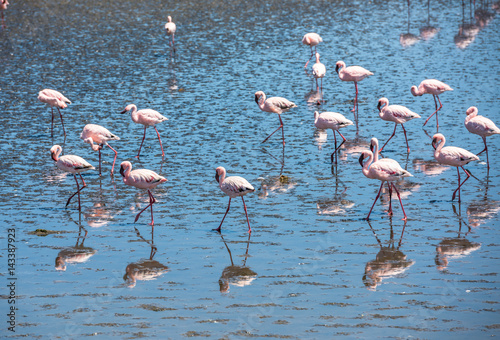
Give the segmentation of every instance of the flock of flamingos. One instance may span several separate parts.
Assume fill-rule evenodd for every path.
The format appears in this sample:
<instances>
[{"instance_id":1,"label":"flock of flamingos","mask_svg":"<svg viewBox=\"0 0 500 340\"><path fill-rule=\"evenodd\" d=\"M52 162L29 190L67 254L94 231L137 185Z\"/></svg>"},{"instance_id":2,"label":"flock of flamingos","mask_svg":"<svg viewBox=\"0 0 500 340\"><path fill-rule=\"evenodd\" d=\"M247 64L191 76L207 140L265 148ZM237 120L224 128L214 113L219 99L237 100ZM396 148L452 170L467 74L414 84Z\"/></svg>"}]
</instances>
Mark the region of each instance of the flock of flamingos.
<instances>
[{"instance_id":1,"label":"flock of flamingos","mask_svg":"<svg viewBox=\"0 0 500 340\"><path fill-rule=\"evenodd\" d=\"M381 180L380 188L366 219L368 220L385 182L387 182L390 198L394 189L398 197L404 216L403 220L407 219L399 192L394 181L413 175L401 167L397 161L387 158L381 158L381 152L396 132L397 128L400 124L405 137L408 154L410 151L404 123L415 118L421 118L418 114L401 105L389 105L388 98L381 98L378 102L379 115L381 119L395 123L394 131L391 136L380 149L377 138L372 138L369 150L363 151L359 159L363 174L368 178ZM462 148L445 145L446 140L444 134L436 133L432 138L432 146L435 150L434 157L440 164L457 167L458 186L453 193L452 200L457 196L460 203L460 189L471 175L463 166L470 162L479 160L478 154L486 152L488 170L489 164L486 137L500 133L500 129L488 118L478 115L478 109L472 106L466 111L465 126L469 132L481 136L484 142L484 149L476 155ZM131 162L125 161L120 164L120 173L125 184L141 189L147 189L150 203L135 216L135 223L146 209L151 208L151 225L154 229L153 205L156 201L150 190L168 180L149 169L132 170ZM67 199L66 207L75 195L78 195L78 207L81 211L80 191L87 186L80 173L96 168L77 155L61 155L62 147L55 144L50 150L52 157L59 169L73 174L76 182L77 191ZM243 196L256 190L245 178L238 176L226 177L226 170L222 167L217 167L215 177L221 190L230 197L224 217L216 231L220 232L222 225L230 207L231 199L237 197L242 199L248 225L248 232L252 233L246 206ZM337 152L346 140L338 129L354 124L340 113L330 112L315 113L314 124L319 129L332 129L335 141L335 149L331 155L331 162L337 162ZM104 127L93 124L89 124L84 127L80 137L84 142L89 144L93 150L99 152L99 175L101 175L101 151L106 145L115 153L111 173L113 175L117 153L107 142L121 139ZM273 97L267 98L264 92L258 90L255 94L255 101L262 111L277 114L281 125L262 142L267 141L272 135L281 129L283 146L285 142L281 114L297 106L293 102L281 97ZM144 133L137 157L139 157L146 134L147 127L152 126L157 134L163 157L164 153L160 135L155 125L168 119L155 110L149 109L138 110L135 104L129 104L121 113L130 112L132 121L144 126ZM424 127L431 117L435 115L438 128L438 113L442 106L439 95L452 90L450 86L436 79L422 80L419 86L412 86L410 91L413 96L432 95L435 103L435 111L425 120ZM354 106L352 110L356 115L358 105L358 82L374 74L360 66L348 66L342 61L337 61L336 72L342 81L354 82L355 88ZM325 66L321 63L317 47L323 40L317 33L307 33L302 40L303 44L310 46L311 54L305 65L306 70L310 60L315 56L316 60L312 67L312 74L321 84L326 72ZM52 113L52 136L54 121L54 108L58 109L65 137L63 118L60 110L66 108L72 102L59 92L51 89L45 89L39 92L38 100L50 106ZM170 45L175 52L174 36L176 31L176 26L169 15L165 28L166 33L170 38ZM459 167L465 172L466 178L461 182ZM337 147L336 131L343 140ZM393 215L390 199L388 213ZM78 182L77 173L83 185Z\"/></svg>"}]
</instances>

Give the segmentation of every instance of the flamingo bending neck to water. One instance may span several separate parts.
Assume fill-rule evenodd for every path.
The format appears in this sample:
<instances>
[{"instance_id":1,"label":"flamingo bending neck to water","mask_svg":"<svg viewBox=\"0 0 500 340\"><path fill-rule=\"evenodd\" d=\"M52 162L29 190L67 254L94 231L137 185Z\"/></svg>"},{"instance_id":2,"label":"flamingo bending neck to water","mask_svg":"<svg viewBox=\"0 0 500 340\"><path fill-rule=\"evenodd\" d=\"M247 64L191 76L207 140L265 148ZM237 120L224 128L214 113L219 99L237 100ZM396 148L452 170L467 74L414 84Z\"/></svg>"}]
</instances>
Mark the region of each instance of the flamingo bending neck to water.
<instances>
[{"instance_id":1,"label":"flamingo bending neck to water","mask_svg":"<svg viewBox=\"0 0 500 340\"><path fill-rule=\"evenodd\" d=\"M488 151L486 141L486 137L491 136L495 134L500 134L500 128L497 127L494 122L484 116L478 115L478 108L473 106L468 108L466 112L467 116L465 120L465 126L470 133L476 134L482 137L485 146L483 150L477 154L477 156L486 151L487 163L487 168L490 169L489 162Z\"/></svg>"},{"instance_id":2,"label":"flamingo bending neck to water","mask_svg":"<svg viewBox=\"0 0 500 340\"><path fill-rule=\"evenodd\" d=\"M438 80L434 79L426 79L419 84L418 89L415 85L411 87L411 92L413 96L421 96L424 94L432 94L435 102L435 111L428 117L423 126L425 126L431 117L436 113L436 120L437 128L439 128L438 117L438 111L442 108L442 104L439 98L439 95L446 91L452 91L452 88L446 84ZM438 109L437 101L439 101L439 107Z\"/></svg>"},{"instance_id":3,"label":"flamingo bending neck to water","mask_svg":"<svg viewBox=\"0 0 500 340\"><path fill-rule=\"evenodd\" d=\"M100 125L92 124L87 124L84 128L80 136L81 139L86 143L90 144L92 149L99 152L99 176L101 176L101 150L104 145L108 146L115 154L111 171L111 175L113 175L114 169L115 164L117 156L117 151L111 147L108 143L108 141L113 140L120 140L120 138L113 134L108 130ZM93 143L97 143L97 145Z\"/></svg>"},{"instance_id":4,"label":"flamingo bending neck to water","mask_svg":"<svg viewBox=\"0 0 500 340\"><path fill-rule=\"evenodd\" d=\"M317 45L324 40L316 33L309 33L305 34L302 40L302 43L311 47L311 55L304 67L306 69L309 62L313 57L316 52L317 54ZM314 46L314 50L313 52L313 48Z\"/></svg>"}]
</instances>

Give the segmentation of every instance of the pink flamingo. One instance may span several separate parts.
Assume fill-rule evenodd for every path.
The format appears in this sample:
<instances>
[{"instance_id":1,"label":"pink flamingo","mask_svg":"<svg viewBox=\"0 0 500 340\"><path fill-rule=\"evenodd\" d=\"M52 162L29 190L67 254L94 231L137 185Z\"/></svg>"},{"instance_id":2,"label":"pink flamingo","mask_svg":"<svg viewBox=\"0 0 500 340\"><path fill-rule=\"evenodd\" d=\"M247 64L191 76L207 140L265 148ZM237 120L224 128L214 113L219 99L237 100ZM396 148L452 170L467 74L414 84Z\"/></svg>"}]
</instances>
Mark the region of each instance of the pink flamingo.
<instances>
[{"instance_id":1,"label":"pink flamingo","mask_svg":"<svg viewBox=\"0 0 500 340\"><path fill-rule=\"evenodd\" d=\"M458 202L462 201L461 200L460 193L460 189L463 184L469 179L470 173L462 167L470 162L479 160L479 157L468 151L462 148L449 146L448 147L444 147L446 140L443 134L438 133L433 136L432 145L435 150L434 155L435 159L441 164L445 165L454 166L457 168L458 178L458 187L453 193L452 199L453 201L458 190ZM460 177L459 166L466 173L467 177L461 184L460 182Z\"/></svg>"},{"instance_id":2,"label":"pink flamingo","mask_svg":"<svg viewBox=\"0 0 500 340\"><path fill-rule=\"evenodd\" d=\"M111 147L108 143L108 141L113 140L120 140L120 138L113 134L108 130L100 125L92 124L87 124L84 128L80 136L81 139L86 143L90 144L92 149L95 151L99 151L99 176L101 176L101 150L105 144L107 146L115 153L111 174L113 174L114 170L114 166L116 161L117 155L117 151Z\"/></svg>"},{"instance_id":3,"label":"pink flamingo","mask_svg":"<svg viewBox=\"0 0 500 340\"><path fill-rule=\"evenodd\" d=\"M78 193L78 209L81 210L80 193L81 190L86 187L86 183L80 173L88 170L95 169L94 167L82 158L78 156L74 155L66 155L59 157L62 151L62 147L58 145L54 145L50 150L52 159L56 162L56 166L61 170L72 173L75 179L77 187L77 192L70 196L66 204L68 206L72 198ZM82 182L82 186L80 189L78 181L75 174L78 174Z\"/></svg>"},{"instance_id":4,"label":"pink flamingo","mask_svg":"<svg viewBox=\"0 0 500 340\"><path fill-rule=\"evenodd\" d=\"M302 43L307 45L310 46L311 50L311 55L303 68L307 68L308 63L317 51L317 45L324 40L316 33L308 33L306 34L305 34L302 40ZM313 50L313 46L314 48L314 53Z\"/></svg>"},{"instance_id":5,"label":"pink flamingo","mask_svg":"<svg viewBox=\"0 0 500 340\"><path fill-rule=\"evenodd\" d=\"M160 135L155 125L164 121L168 120L168 119L155 110L149 109L144 109L137 111L137 106L134 104L129 104L121 113L125 113L131 110L131 117L133 122L144 125L144 134L138 153L137 158L139 158L140 153L146 134L146 130L148 126L153 126L157 134L161 148L162 152L162 157L164 157L164 153Z\"/></svg>"},{"instance_id":6,"label":"pink flamingo","mask_svg":"<svg viewBox=\"0 0 500 340\"><path fill-rule=\"evenodd\" d=\"M324 112L320 114L316 110L314 113L314 125L319 129L332 129L334 137L335 143L335 149L331 156L331 162L334 163L334 155L346 141L346 138L340 133L339 129L353 124L353 122L345 118L342 114L334 112ZM341 136L343 140L341 144L337 147L336 135L335 132L336 132Z\"/></svg>"},{"instance_id":7,"label":"pink flamingo","mask_svg":"<svg viewBox=\"0 0 500 340\"><path fill-rule=\"evenodd\" d=\"M432 94L435 102L435 108L436 108L435 112L428 117L423 126L425 126L431 117L436 113L436 118L437 128L439 128L438 120L438 116L437 112L442 108L442 104L439 98L439 95L446 91L452 91L452 88L446 84L438 80L434 79L427 79L420 83L418 89L415 85L411 87L411 92L413 96L421 96L424 94ZM440 105L438 109L436 97Z\"/></svg>"},{"instance_id":8,"label":"pink flamingo","mask_svg":"<svg viewBox=\"0 0 500 340\"><path fill-rule=\"evenodd\" d=\"M370 150L373 154L373 163L380 161L385 162L393 162L397 164L398 164L398 162L392 159L388 158L383 158L379 159L379 143L377 138L375 137L373 137L370 142ZM391 190L390 186L389 189L390 190Z\"/></svg>"},{"instance_id":9,"label":"pink flamingo","mask_svg":"<svg viewBox=\"0 0 500 340\"><path fill-rule=\"evenodd\" d=\"M274 133L281 129L282 129L282 133L283 145L285 145L283 126L283 123L281 118L281 114L289 109L297 106L296 104L282 97L271 97L266 99L266 94L262 91L257 91L255 94L255 101L258 105L261 110L267 112L277 113L280 121L280 126L263 141L262 143L266 142Z\"/></svg>"},{"instance_id":10,"label":"pink flamingo","mask_svg":"<svg viewBox=\"0 0 500 340\"><path fill-rule=\"evenodd\" d=\"M254 187L245 179L239 176L231 176L226 178L226 171L224 167L217 167L216 172L215 178L219 185L220 189L229 196L229 201L227 209L225 214L219 226L215 231L221 232L221 227L226 216L230 208L231 199L240 196L242 199L249 229L248 228L248 232L251 233L251 229L248 216L245 202L243 196L247 194L255 191Z\"/></svg>"},{"instance_id":11,"label":"pink flamingo","mask_svg":"<svg viewBox=\"0 0 500 340\"><path fill-rule=\"evenodd\" d=\"M314 64L312 69L313 75L316 79L317 90L318 92L318 78L321 79L321 92L322 90L322 80L326 73L326 69L325 65L320 62L320 54L318 53L316 53L316 63Z\"/></svg>"},{"instance_id":12,"label":"pink flamingo","mask_svg":"<svg viewBox=\"0 0 500 340\"><path fill-rule=\"evenodd\" d=\"M10 3L6 0L0 0L0 6L1 16L2 24L2 28L4 28L6 27L4 17L4 12L9 4Z\"/></svg>"},{"instance_id":13,"label":"pink flamingo","mask_svg":"<svg viewBox=\"0 0 500 340\"><path fill-rule=\"evenodd\" d=\"M49 105L51 108L52 116L51 137L53 137L54 115L53 108L56 107L59 112L63 129L64 135L66 138L66 133L65 131L63 119L60 109L63 109L67 107L67 103L71 104L71 101L59 92L51 89L45 89L40 91L38 97L39 101Z\"/></svg>"},{"instance_id":14,"label":"pink flamingo","mask_svg":"<svg viewBox=\"0 0 500 340\"><path fill-rule=\"evenodd\" d=\"M497 127L494 122L487 118L478 114L478 109L473 106L468 108L466 112L467 116L465 120L465 126L470 133L476 134L482 137L485 147L482 151L477 154L478 156L486 150L487 162L487 168L490 168L489 164L488 151L486 141L486 137L491 136L495 134L500 134L500 128Z\"/></svg>"},{"instance_id":15,"label":"pink flamingo","mask_svg":"<svg viewBox=\"0 0 500 340\"><path fill-rule=\"evenodd\" d=\"M120 173L123 177L123 182L127 185L133 186L140 189L147 189L150 201L148 205L136 215L134 223L138 220L140 215L144 211L149 207L151 207L151 221L150 225L154 228L153 209L153 205L156 201L150 190L154 188L158 185L167 181L167 179L159 175L155 172L147 169L140 169L132 171L132 164L127 161L121 162Z\"/></svg>"},{"instance_id":16,"label":"pink flamingo","mask_svg":"<svg viewBox=\"0 0 500 340\"><path fill-rule=\"evenodd\" d=\"M369 76L373 75L373 73L360 66L352 66L346 67L345 62L339 60L336 64L336 72L338 73L339 77L342 81L350 81L354 82L355 86L356 94L352 111L355 112L357 107L358 87L357 83L362 80Z\"/></svg>"},{"instance_id":17,"label":"pink flamingo","mask_svg":"<svg viewBox=\"0 0 500 340\"><path fill-rule=\"evenodd\" d=\"M170 46L173 46L174 53L175 51L174 37L176 30L176 25L172 20L171 16L168 16L167 20L169 21L165 24L165 29L167 36L171 36Z\"/></svg>"},{"instance_id":18,"label":"pink flamingo","mask_svg":"<svg viewBox=\"0 0 500 340\"><path fill-rule=\"evenodd\" d=\"M392 135L391 136L378 152L381 152L390 140L395 134L398 124L401 124L404 134L407 146L408 154L410 150L407 138L406 131L403 124L412 119L417 118L422 118L418 114L410 110L404 106L398 105L389 105L389 100L386 98L381 98L378 102L379 117L384 120L389 121L395 122L395 127Z\"/></svg>"},{"instance_id":19,"label":"pink flamingo","mask_svg":"<svg viewBox=\"0 0 500 340\"><path fill-rule=\"evenodd\" d=\"M380 180L382 182L375 200L366 219L369 220L370 215L380 195L384 182L388 181L390 199L392 195L392 191L391 187L396 191L404 216L403 220L407 219L399 192L393 182L400 179L413 176L412 174L405 170L394 160L388 159L380 160L373 163L374 155L371 151L363 151L359 159L359 163L363 168L362 172L367 178ZM392 216L392 207L390 202L388 213ZM367 157L368 161L364 162Z\"/></svg>"}]
</instances>

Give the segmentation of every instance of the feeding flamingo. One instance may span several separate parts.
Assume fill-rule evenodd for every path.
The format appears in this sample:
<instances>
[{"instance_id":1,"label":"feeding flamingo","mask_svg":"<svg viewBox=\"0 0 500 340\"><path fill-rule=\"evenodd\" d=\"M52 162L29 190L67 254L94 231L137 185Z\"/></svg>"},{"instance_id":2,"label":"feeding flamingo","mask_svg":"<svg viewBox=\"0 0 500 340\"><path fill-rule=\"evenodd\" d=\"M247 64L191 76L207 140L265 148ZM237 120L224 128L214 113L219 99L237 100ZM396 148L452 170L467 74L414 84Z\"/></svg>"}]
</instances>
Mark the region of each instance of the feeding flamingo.
<instances>
[{"instance_id":1,"label":"feeding flamingo","mask_svg":"<svg viewBox=\"0 0 500 340\"><path fill-rule=\"evenodd\" d=\"M215 176L216 180L219 184L220 189L229 196L229 201L227 209L225 214L219 226L215 231L221 232L221 227L230 207L231 199L240 196L242 199L249 229L248 228L248 232L251 233L251 229L249 221L248 216L246 205L243 196L247 194L255 191L254 187L245 179L239 176L231 176L226 178L226 171L224 167L218 167L216 170L216 174Z\"/></svg>"},{"instance_id":2,"label":"feeding flamingo","mask_svg":"<svg viewBox=\"0 0 500 340\"><path fill-rule=\"evenodd\" d=\"M144 125L144 134L138 153L137 158L139 158L140 153L146 134L146 130L148 126L153 126L157 134L161 148L162 152L162 157L164 157L164 153L160 135L155 125L164 121L168 120L168 119L155 110L149 109L144 109L137 111L137 106L134 104L128 104L125 108L121 113L125 113L131 110L131 117L133 122L135 123Z\"/></svg>"},{"instance_id":3,"label":"feeding flamingo","mask_svg":"<svg viewBox=\"0 0 500 340\"><path fill-rule=\"evenodd\" d=\"M310 46L311 50L311 55L303 68L307 68L308 63L317 51L317 45L324 40L316 33L308 33L306 34L305 34L302 40L302 43L307 45ZM313 46L314 48L314 53L313 50Z\"/></svg>"},{"instance_id":4,"label":"feeding flamingo","mask_svg":"<svg viewBox=\"0 0 500 340\"><path fill-rule=\"evenodd\" d=\"M443 134L438 133L433 136L432 145L435 150L434 155L435 159L441 164L445 165L454 166L457 168L458 178L458 188L453 192L452 201L454 199L458 190L458 202L462 201L461 200L460 193L460 189L463 184L469 179L470 173L462 167L470 162L479 160L479 157L468 151L462 148L450 146L444 147L446 140ZM461 184L460 182L460 177L459 166L466 173L467 177Z\"/></svg>"},{"instance_id":5,"label":"feeding flamingo","mask_svg":"<svg viewBox=\"0 0 500 340\"><path fill-rule=\"evenodd\" d=\"M378 152L381 152L390 140L395 134L398 124L401 124L404 134L407 146L408 154L410 150L407 138L406 131L403 124L412 119L417 118L422 118L418 114L410 110L404 106L398 105L389 105L389 100L386 98L381 98L378 102L379 117L383 119L383 120L395 122L395 127L392 135L391 136Z\"/></svg>"},{"instance_id":6,"label":"feeding flamingo","mask_svg":"<svg viewBox=\"0 0 500 340\"><path fill-rule=\"evenodd\" d=\"M428 117L423 126L425 126L431 117L436 113L436 118L437 128L439 128L438 120L438 116L437 112L442 108L442 104L439 98L439 95L446 91L452 91L452 88L446 84L438 80L434 79L428 79L421 82L418 87L414 86L411 87L411 92L413 96L421 96L424 94L432 94L435 102L435 108L436 108L435 112ZM440 105L438 109L436 97Z\"/></svg>"},{"instance_id":7,"label":"feeding flamingo","mask_svg":"<svg viewBox=\"0 0 500 340\"><path fill-rule=\"evenodd\" d=\"M170 46L173 46L173 49L175 53L175 48L174 37L176 30L176 25L172 20L171 16L168 16L167 21L168 21L165 25L165 29L167 36L171 36Z\"/></svg>"},{"instance_id":8,"label":"feeding flamingo","mask_svg":"<svg viewBox=\"0 0 500 340\"><path fill-rule=\"evenodd\" d=\"M297 106L296 104L282 97L271 97L266 99L266 94L262 91L257 91L255 94L255 101L258 105L261 110L267 112L277 113L280 121L280 126L263 141L262 143L266 142L272 135L280 129L282 129L282 133L283 145L285 145L284 135L283 124L281 117L281 113L282 113L292 108Z\"/></svg>"},{"instance_id":9,"label":"feeding flamingo","mask_svg":"<svg viewBox=\"0 0 500 340\"><path fill-rule=\"evenodd\" d=\"M478 109L473 106L468 108L466 112L467 116L465 120L465 126L470 133L476 134L482 137L485 147L482 151L477 154L478 156L486 150L487 162L487 168L490 168L489 164L488 151L486 141L486 137L491 136L495 134L500 134L500 128L497 127L494 122L487 118L478 114Z\"/></svg>"},{"instance_id":10,"label":"feeding flamingo","mask_svg":"<svg viewBox=\"0 0 500 340\"><path fill-rule=\"evenodd\" d=\"M167 181L167 179L159 175L155 172L147 169L139 169L131 171L132 169L132 165L129 161L125 161L121 163L120 170L120 174L124 177L123 181L126 185L133 186L140 189L147 189L149 197L149 205L148 205L136 215L134 223L138 220L140 215L144 211L149 207L151 207L151 221L150 225L154 228L153 205L156 201L150 190L155 188L158 185Z\"/></svg>"},{"instance_id":11,"label":"feeding flamingo","mask_svg":"<svg viewBox=\"0 0 500 340\"><path fill-rule=\"evenodd\" d=\"M363 151L359 159L359 163L363 168L362 172L367 178L380 180L382 182L375 200L366 219L369 220L370 215L380 195L384 182L388 181L390 202L388 212L392 216L392 208L391 204L392 188L396 191L404 216L403 220L407 219L401 200L400 194L393 182L403 178L413 176L412 174L405 170L394 160L386 159L373 162L374 154L370 151ZM367 157L368 161L364 162Z\"/></svg>"},{"instance_id":12,"label":"feeding flamingo","mask_svg":"<svg viewBox=\"0 0 500 340\"><path fill-rule=\"evenodd\" d=\"M325 65L320 62L320 54L318 53L316 53L316 62L313 66L312 71L313 69L313 75L316 79L317 90L318 92L318 78L321 79L321 86L320 88L322 93L322 80L326 73L326 70Z\"/></svg>"},{"instance_id":13,"label":"feeding flamingo","mask_svg":"<svg viewBox=\"0 0 500 340\"><path fill-rule=\"evenodd\" d=\"M59 157L62 151L62 147L58 145L54 145L50 150L52 159L56 162L56 166L61 170L72 173L75 179L77 187L77 192L70 196L66 204L68 206L72 198L78 193L78 209L81 210L80 193L81 190L86 187L86 183L80 173L88 170L95 169L94 167L82 158L78 156L74 155L66 155ZM76 177L77 173L80 177L82 182L82 186L80 189L78 181Z\"/></svg>"},{"instance_id":14,"label":"feeding flamingo","mask_svg":"<svg viewBox=\"0 0 500 340\"><path fill-rule=\"evenodd\" d=\"M339 77L342 81L353 81L355 85L356 94L352 111L355 112L357 107L358 87L357 83L362 80L369 76L373 75L373 73L360 66L352 66L346 67L345 62L339 60L336 64L336 72L338 73Z\"/></svg>"},{"instance_id":15,"label":"feeding flamingo","mask_svg":"<svg viewBox=\"0 0 500 340\"><path fill-rule=\"evenodd\" d=\"M40 91L38 97L39 101L49 105L51 107L52 117L51 133L51 137L53 137L54 115L53 108L56 107L60 115L62 125L65 138L67 136L65 131L63 119L60 109L63 109L67 107L66 103L71 104L71 101L59 92L55 90L49 89L45 89Z\"/></svg>"},{"instance_id":16,"label":"feeding flamingo","mask_svg":"<svg viewBox=\"0 0 500 340\"><path fill-rule=\"evenodd\" d=\"M111 172L113 174L116 160L117 156L117 151L111 147L108 143L108 141L113 140L120 140L120 138L113 134L108 130L100 125L92 124L87 124L84 128L80 136L80 138L84 140L84 142L90 144L92 149L95 151L99 151L99 176L101 176L101 150L105 144L107 146L114 151L115 155Z\"/></svg>"},{"instance_id":17,"label":"feeding flamingo","mask_svg":"<svg viewBox=\"0 0 500 340\"><path fill-rule=\"evenodd\" d=\"M320 114L316 110L314 113L314 125L319 129L332 129L334 137L335 143L335 149L331 156L331 162L333 163L334 155L341 146L345 143L346 139L340 132L339 129L353 124L353 122L345 118L342 114L334 112L324 112ZM337 132L343 139L342 143L337 147L336 135L335 132Z\"/></svg>"}]
</instances>

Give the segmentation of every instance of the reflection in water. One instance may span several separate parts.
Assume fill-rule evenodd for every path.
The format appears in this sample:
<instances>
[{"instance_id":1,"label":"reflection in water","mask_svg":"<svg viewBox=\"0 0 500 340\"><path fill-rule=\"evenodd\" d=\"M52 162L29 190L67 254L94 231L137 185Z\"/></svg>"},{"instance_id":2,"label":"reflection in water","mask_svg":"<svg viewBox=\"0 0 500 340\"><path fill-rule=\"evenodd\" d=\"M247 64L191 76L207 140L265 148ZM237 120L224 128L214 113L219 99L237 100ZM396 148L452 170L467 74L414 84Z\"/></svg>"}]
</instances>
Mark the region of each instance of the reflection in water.
<instances>
[{"instance_id":1,"label":"reflection in water","mask_svg":"<svg viewBox=\"0 0 500 340\"><path fill-rule=\"evenodd\" d=\"M90 227L96 228L101 227L109 223L113 217L121 212L121 210L116 210L108 208L105 203L97 202L93 202L94 206L83 213L85 219Z\"/></svg>"},{"instance_id":2,"label":"reflection in water","mask_svg":"<svg viewBox=\"0 0 500 340\"><path fill-rule=\"evenodd\" d=\"M426 26L420 28L420 36L423 40L427 40L426 41L431 39L439 32L439 28L434 27L430 25L430 0L428 0L427 5L427 22Z\"/></svg>"},{"instance_id":3,"label":"reflection in water","mask_svg":"<svg viewBox=\"0 0 500 340\"><path fill-rule=\"evenodd\" d=\"M344 196L345 192L347 191L347 187L345 185L343 190L340 194L338 193L339 183L339 177L334 175L334 165L332 165L332 173L335 177L335 191L333 199L328 198L328 199L317 200L317 211L319 215L345 215L349 209L355 206L355 202L345 199Z\"/></svg>"},{"instance_id":4,"label":"reflection in water","mask_svg":"<svg viewBox=\"0 0 500 340\"><path fill-rule=\"evenodd\" d=\"M484 186L484 196L480 199L471 201L467 209L467 213L469 225L473 227L478 227L482 224L486 223L490 219L496 217L500 212L500 202L496 200L488 199L489 177L487 177Z\"/></svg>"},{"instance_id":5,"label":"reflection in water","mask_svg":"<svg viewBox=\"0 0 500 340\"><path fill-rule=\"evenodd\" d=\"M420 184L413 182L401 180L400 180L393 183L397 185L400 195L401 199L405 199L412 195L412 193L418 191L420 188ZM386 186L383 186L382 190L381 201L383 202L387 201L387 199L389 195L383 195L386 191ZM398 198L396 193L395 192L391 192L391 199L396 199Z\"/></svg>"},{"instance_id":6,"label":"reflection in water","mask_svg":"<svg viewBox=\"0 0 500 340\"><path fill-rule=\"evenodd\" d=\"M390 240L388 246L384 246L377 236L369 221L368 223L380 247L380 251L376 254L376 259L368 262L365 267L365 272L363 278L363 282L367 288L367 289L375 291L377 286L381 283L382 279L404 273L407 269L413 265L416 262L412 260L407 260L407 256L399 249L401 245L406 225L406 221L405 223L397 246L395 246L392 222L390 225Z\"/></svg>"},{"instance_id":7,"label":"reflection in water","mask_svg":"<svg viewBox=\"0 0 500 340\"><path fill-rule=\"evenodd\" d=\"M407 0L408 8L408 29L407 33L401 34L400 35L400 43L402 47L408 47L413 45L420 41L420 37L411 33L410 32L410 0Z\"/></svg>"},{"instance_id":8,"label":"reflection in water","mask_svg":"<svg viewBox=\"0 0 500 340\"><path fill-rule=\"evenodd\" d=\"M281 174L278 176L274 176L266 178L260 177L259 178L261 181L261 189L259 195L258 193L259 198L264 199L271 193L279 193L279 194L287 192L296 187L297 183L290 178L291 177Z\"/></svg>"},{"instance_id":9,"label":"reflection in water","mask_svg":"<svg viewBox=\"0 0 500 340\"><path fill-rule=\"evenodd\" d=\"M474 41L476 36L480 32L480 27L474 23L473 24L472 13L470 16L469 21L470 22L466 23L465 14L465 4L464 0L462 0L462 23L459 27L459 31L457 35L455 35L454 40L456 46L461 49L465 49ZM471 13L472 11L472 3L471 5Z\"/></svg>"},{"instance_id":10,"label":"reflection in water","mask_svg":"<svg viewBox=\"0 0 500 340\"><path fill-rule=\"evenodd\" d=\"M356 138L348 140L343 144L343 149L342 147L339 151L339 156L342 161L346 161L349 155L350 156L351 155L357 158L358 158L361 153L370 147L370 143L365 139L356 135Z\"/></svg>"},{"instance_id":11,"label":"reflection in water","mask_svg":"<svg viewBox=\"0 0 500 340\"><path fill-rule=\"evenodd\" d=\"M416 157L413 161L413 166L415 170L422 172L426 175L429 176L434 176L438 175L442 173L450 168L449 166L442 165L435 160L436 159L429 160L425 160L417 158Z\"/></svg>"},{"instance_id":12,"label":"reflection in water","mask_svg":"<svg viewBox=\"0 0 500 340\"><path fill-rule=\"evenodd\" d=\"M219 280L219 287L221 293L225 293L229 292L230 285L239 287L243 287L251 284L252 281L257 277L257 273L253 271L245 265L248 257L249 257L248 253L251 234L248 235L247 246L242 265L240 266L234 264L231 252L221 233L221 238L229 254L231 265L224 268L224 269Z\"/></svg>"},{"instance_id":13,"label":"reflection in water","mask_svg":"<svg viewBox=\"0 0 500 340\"><path fill-rule=\"evenodd\" d=\"M84 242L87 236L87 231L84 227L80 226L75 246L65 248L61 250L55 260L55 269L61 271L66 271L66 264L75 263L83 263L87 261L90 257L94 255L97 251L92 248L84 246ZM82 238L81 234L82 228L85 232L85 234Z\"/></svg>"}]
</instances>

